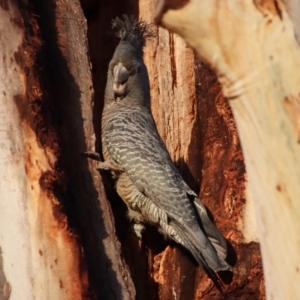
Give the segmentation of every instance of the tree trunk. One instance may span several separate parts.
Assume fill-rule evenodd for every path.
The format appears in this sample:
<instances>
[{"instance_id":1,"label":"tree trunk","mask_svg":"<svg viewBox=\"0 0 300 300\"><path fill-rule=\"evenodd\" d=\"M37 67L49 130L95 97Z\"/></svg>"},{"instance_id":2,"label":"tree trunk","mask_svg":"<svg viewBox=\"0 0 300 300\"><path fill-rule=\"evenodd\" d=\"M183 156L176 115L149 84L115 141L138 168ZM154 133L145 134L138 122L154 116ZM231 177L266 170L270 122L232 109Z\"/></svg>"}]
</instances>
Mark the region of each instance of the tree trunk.
<instances>
[{"instance_id":1,"label":"tree trunk","mask_svg":"<svg viewBox=\"0 0 300 300\"><path fill-rule=\"evenodd\" d=\"M1 126L0 209L0 246L2 250L3 268L0 261L0 285L4 286L3 299L60 299L264 299L264 283L258 242L251 211L251 198L245 195L245 173L244 160L232 114L215 75L193 52L180 37L162 28L153 27L157 35L147 41L144 56L150 77L153 114L159 131L175 163L186 182L201 198L229 243L228 261L233 265L233 276L229 273L220 274L224 291L219 291L187 252L160 236L154 228L148 227L141 242L130 231L125 207L115 190L108 172L95 172L95 163L88 161L83 155L84 151L95 149L101 153L100 127L107 68L118 40L111 31L111 19L124 13L131 14L150 22L154 19L155 0L125 1L72 0L23 1L0 1L0 76Z\"/></svg>"},{"instance_id":2,"label":"tree trunk","mask_svg":"<svg viewBox=\"0 0 300 300\"><path fill-rule=\"evenodd\" d=\"M164 26L180 34L216 72L223 88L224 94L229 100L237 125L242 144L249 181L250 191L254 200L265 273L267 297L271 299L300 299L299 281L300 277L300 240L299 236L300 226L300 153L299 149L300 139L300 76L299 71L300 63L299 34L299 3L295 1L285 1L288 11L280 1L224 1L221 5L215 1L198 2L193 0L188 3L180 1L175 4L161 2L155 18ZM281 263L285 256L285 264Z\"/></svg>"},{"instance_id":3,"label":"tree trunk","mask_svg":"<svg viewBox=\"0 0 300 300\"><path fill-rule=\"evenodd\" d=\"M0 244L2 249L4 277L5 284L11 288L11 299L117 299L134 299L135 292L127 266L120 257L120 245L115 235L114 223L109 203L106 198L101 179L95 169L95 164L87 162L82 152L92 149L95 141L92 122L92 110L93 90L87 44L87 28L81 7L77 1L50 1L32 2L30 6L24 2L3 2L0 8L1 48L1 128L0 133L2 137L0 179L1 202Z\"/></svg>"}]
</instances>

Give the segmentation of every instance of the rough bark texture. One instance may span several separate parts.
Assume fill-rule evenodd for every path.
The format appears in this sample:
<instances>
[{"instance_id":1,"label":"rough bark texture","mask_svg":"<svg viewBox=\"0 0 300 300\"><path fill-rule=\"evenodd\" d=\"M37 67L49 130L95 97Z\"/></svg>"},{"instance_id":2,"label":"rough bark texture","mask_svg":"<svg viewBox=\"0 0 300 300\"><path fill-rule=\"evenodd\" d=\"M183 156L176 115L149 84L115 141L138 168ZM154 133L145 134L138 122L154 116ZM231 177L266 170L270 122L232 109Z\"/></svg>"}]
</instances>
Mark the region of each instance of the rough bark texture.
<instances>
[{"instance_id":1,"label":"rough bark texture","mask_svg":"<svg viewBox=\"0 0 300 300\"><path fill-rule=\"evenodd\" d=\"M114 223L109 203L106 198L101 178L95 170L95 163L90 162L88 171L87 160L83 155L84 151L93 150L95 139L93 131L91 110L93 97L92 81L90 69L90 63L88 59L87 28L79 2L49 1L44 1L40 9L46 21L41 23L44 28L44 39L49 45L46 50L49 84L52 99L55 99L55 111L59 114L56 125L63 145L61 153L60 166L66 173L67 180L66 193L63 197L69 209L69 213L77 224L83 244L91 277L91 282L97 298L125 298L130 299L134 298L135 291L127 268L120 257L120 247L115 235Z\"/></svg>"},{"instance_id":2,"label":"rough bark texture","mask_svg":"<svg viewBox=\"0 0 300 300\"><path fill-rule=\"evenodd\" d=\"M32 16L25 3L1 2L0 10L1 18L1 81L1 144L1 216L0 231L4 273L7 281L3 288L11 291L10 299L48 299L52 298L61 299L84 299L88 289L87 273L85 268L84 257L78 237L68 227L68 221L55 189L60 175L56 167L59 150L57 136L51 124L50 106L44 88L44 84L40 71L41 38L39 28L36 21Z\"/></svg>"},{"instance_id":3,"label":"rough bark texture","mask_svg":"<svg viewBox=\"0 0 300 300\"><path fill-rule=\"evenodd\" d=\"M54 1L50 0L41 2L5 1L0 2L1 56L1 132L2 149L0 190L1 188L1 216L0 231L4 273L0 278L6 296L11 289L11 299L134 299L135 291L127 267L120 256L120 245L116 237L112 213L99 175L95 170L95 164L87 160L83 155L84 151L93 149L95 140L92 122L92 108L93 92L87 43L86 21L78 1Z\"/></svg>"}]
</instances>

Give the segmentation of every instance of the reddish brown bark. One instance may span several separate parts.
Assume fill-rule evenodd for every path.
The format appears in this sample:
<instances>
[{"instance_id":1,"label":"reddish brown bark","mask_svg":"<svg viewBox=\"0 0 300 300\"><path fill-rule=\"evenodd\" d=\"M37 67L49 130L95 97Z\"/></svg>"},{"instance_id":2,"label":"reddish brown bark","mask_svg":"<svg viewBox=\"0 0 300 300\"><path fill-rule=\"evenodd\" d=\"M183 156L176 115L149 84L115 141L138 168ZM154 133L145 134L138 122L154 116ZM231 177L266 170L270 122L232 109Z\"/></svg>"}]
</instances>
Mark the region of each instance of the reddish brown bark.
<instances>
[{"instance_id":1,"label":"reddish brown bark","mask_svg":"<svg viewBox=\"0 0 300 300\"><path fill-rule=\"evenodd\" d=\"M1 44L4 64L8 71L15 63L14 72L19 72L18 76L22 81L22 92L14 95L14 99L6 99L9 104L15 107L16 128L20 126L17 137L16 130L11 132L10 139L17 144L17 140L21 140L22 145L16 149L11 148L14 158L8 167L13 169L20 164L19 176L28 188L23 190L23 196L19 201L18 205L23 206L25 217L24 221L13 217L11 221L25 228L24 233L20 231L13 235L13 239L24 241L17 246L28 260L24 264L27 269L15 262L18 257L11 257L9 252L15 250L6 248L3 257L3 262L20 269L20 274L26 272L31 285L24 287L24 297L48 298L50 295L46 293L50 290L54 298L89 299L89 282L85 259L80 239L70 223L70 215L66 214L68 210L65 205L64 190L65 178L63 170L59 168L57 162L60 157L61 149L61 144L54 125L52 111L53 107L46 82L46 75L43 70L45 65L42 49L42 36L39 24L30 6L21 1L16 3L12 1L6 4L2 4L0 9L7 9L7 13L11 13L11 26L17 28L22 34L22 42L12 57L6 56L6 44ZM4 284L3 289L8 285L13 299L19 298L20 277L16 279L10 271L7 277L8 282ZM11 86L3 86L2 94L6 97L6 90L13 90L19 83L11 77ZM8 206L17 199L8 199L3 195L1 201ZM24 188L18 180L15 181L16 190ZM30 234L26 241L26 232ZM36 276L36 270L39 270L39 276ZM7 291L3 294L8 299ZM21 285L27 285L23 281ZM6 234L10 234L9 230Z\"/></svg>"},{"instance_id":2,"label":"reddish brown bark","mask_svg":"<svg viewBox=\"0 0 300 300\"><path fill-rule=\"evenodd\" d=\"M13 57L2 57L9 72L19 72L18 76L22 81L22 93L14 97L17 112L15 117L21 124L18 134L24 145L24 151L18 149L13 154L17 164L24 162L25 176L18 174L29 187L20 201L24 201L25 223L29 223L29 238L18 248L28 251L26 258L32 257L23 264L28 267L24 271L29 277L30 286L25 287L32 294L26 298L85 299L131 299L135 298L135 290L127 267L120 254L120 245L115 234L114 222L109 202L107 201L101 178L95 168L95 163L89 162L83 154L86 150L93 150L94 144L92 118L92 109L93 91L87 45L86 23L79 2L75 1L50 1L26 3L19 1L12 6L20 14L11 19L11 25L20 28L20 32L24 33L23 42ZM7 278L11 286L13 300L17 297L16 290L20 288L10 273ZM8 255L6 250L2 259L6 264L15 265L15 258ZM13 11L11 3L0 4L1 8ZM15 60L19 69L9 70ZM6 205L10 205L10 201L4 197L2 201L6 201ZM1 51L6 49L5 45L1 45ZM17 138L12 134L10 138L13 140ZM12 85L18 85L17 79ZM23 221L16 219L17 224Z\"/></svg>"}]
</instances>

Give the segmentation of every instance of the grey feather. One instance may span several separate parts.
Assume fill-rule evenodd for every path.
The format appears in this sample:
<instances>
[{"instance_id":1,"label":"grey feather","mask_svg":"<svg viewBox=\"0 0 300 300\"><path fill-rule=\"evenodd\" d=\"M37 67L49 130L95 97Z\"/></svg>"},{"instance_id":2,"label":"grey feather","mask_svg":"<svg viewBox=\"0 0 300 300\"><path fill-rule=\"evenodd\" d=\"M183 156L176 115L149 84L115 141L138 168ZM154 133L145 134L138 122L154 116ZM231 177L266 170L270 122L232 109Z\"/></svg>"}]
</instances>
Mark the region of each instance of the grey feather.
<instances>
[{"instance_id":1,"label":"grey feather","mask_svg":"<svg viewBox=\"0 0 300 300\"><path fill-rule=\"evenodd\" d=\"M123 20L117 18L113 23L113 27L117 29L117 33L121 40L115 51L109 66L105 96L105 102L102 119L102 133L103 155L105 160L112 161L124 171L113 172L117 191L128 207L130 216L138 222L149 223L156 226L168 236L188 249L203 268L210 271L230 270L230 266L224 260L227 254L226 241L209 218L205 208L198 197L185 183L174 165L166 148L158 133L150 108L150 88L147 70L142 55L146 37L151 35L146 24L129 17L125 16Z\"/></svg>"}]
</instances>

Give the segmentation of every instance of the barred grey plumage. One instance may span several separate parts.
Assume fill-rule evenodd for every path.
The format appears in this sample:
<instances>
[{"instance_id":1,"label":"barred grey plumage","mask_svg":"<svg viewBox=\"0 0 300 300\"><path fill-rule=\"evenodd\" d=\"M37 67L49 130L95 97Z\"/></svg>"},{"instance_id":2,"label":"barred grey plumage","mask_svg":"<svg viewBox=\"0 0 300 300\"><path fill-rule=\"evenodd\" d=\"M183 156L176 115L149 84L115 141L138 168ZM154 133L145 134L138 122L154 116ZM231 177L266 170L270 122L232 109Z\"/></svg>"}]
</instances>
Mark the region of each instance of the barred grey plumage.
<instances>
[{"instance_id":1,"label":"barred grey plumage","mask_svg":"<svg viewBox=\"0 0 300 300\"><path fill-rule=\"evenodd\" d=\"M113 22L113 27L118 30L118 35L121 39L115 51L109 66L105 96L105 103L102 118L102 139L104 162L99 162L99 168L111 169L115 179L117 191L128 207L130 217L139 223L149 223L155 225L165 234L190 251L197 261L211 275L211 271L230 270L230 266L226 263L225 258L227 254L226 241L209 218L205 208L198 197L185 183L174 165L166 148L157 131L150 109L150 88L147 70L143 60L143 48L146 36L151 35L145 23L126 16L122 19L116 18Z\"/></svg>"}]
</instances>

